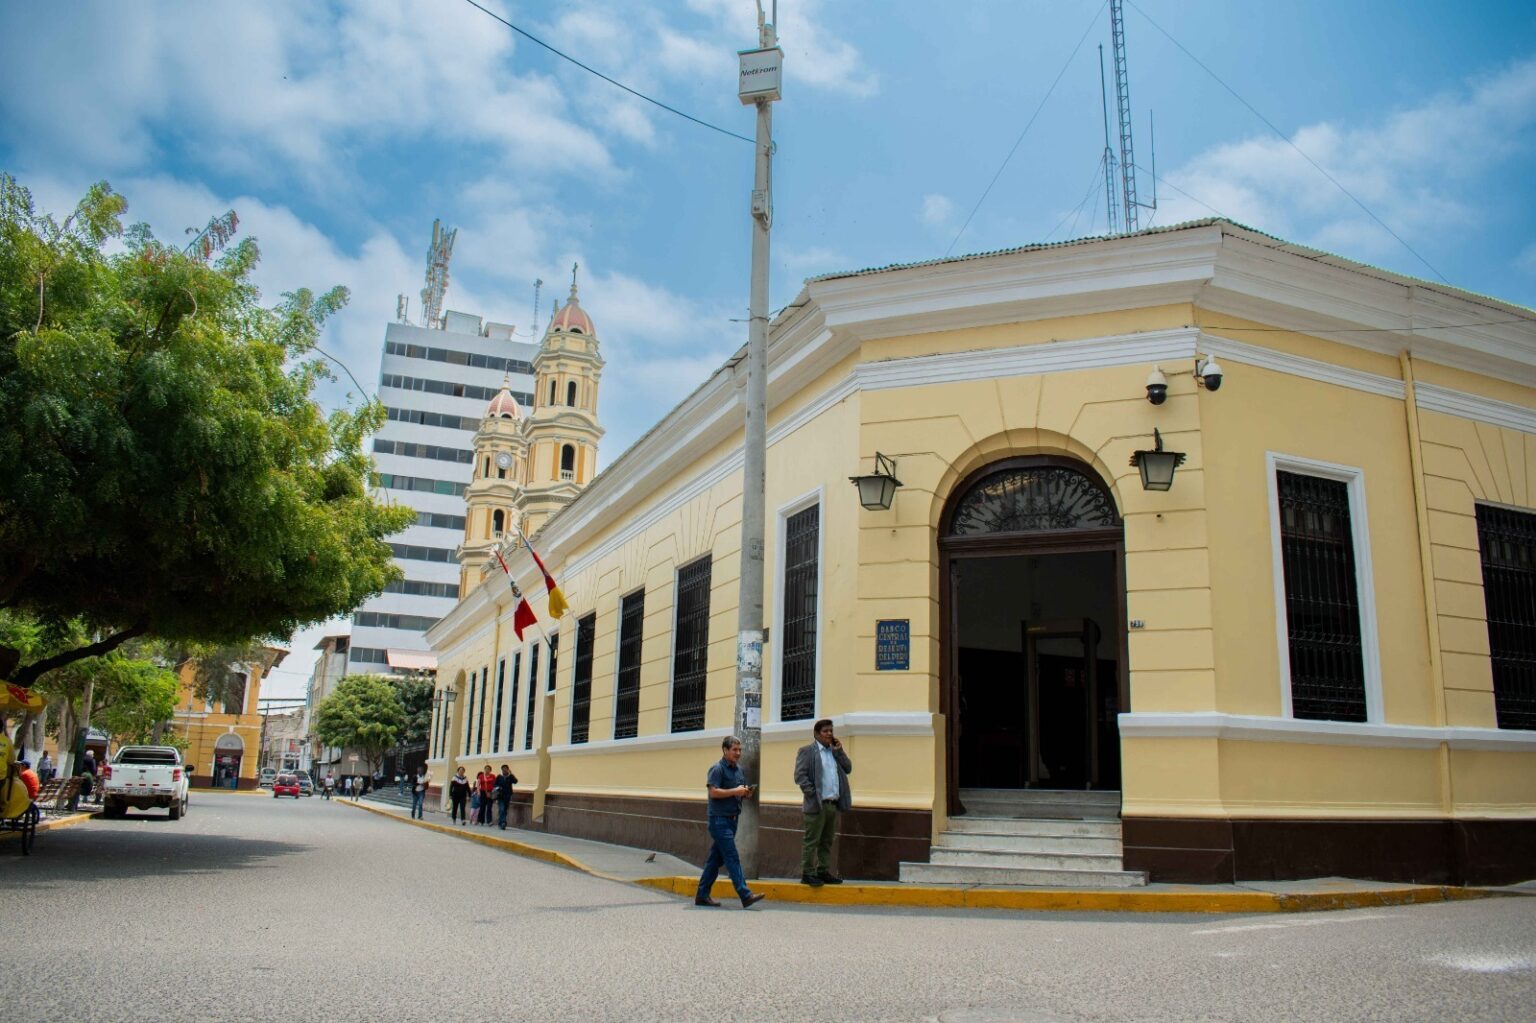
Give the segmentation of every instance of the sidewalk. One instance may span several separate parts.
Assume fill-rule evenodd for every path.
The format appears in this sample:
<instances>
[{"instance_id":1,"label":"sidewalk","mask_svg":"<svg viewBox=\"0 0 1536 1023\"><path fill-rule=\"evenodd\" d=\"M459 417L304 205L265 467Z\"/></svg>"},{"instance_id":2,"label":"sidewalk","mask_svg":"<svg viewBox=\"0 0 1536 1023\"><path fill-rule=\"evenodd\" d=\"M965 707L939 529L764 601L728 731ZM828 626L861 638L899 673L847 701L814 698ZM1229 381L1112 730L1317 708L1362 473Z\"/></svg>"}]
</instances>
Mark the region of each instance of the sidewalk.
<instances>
[{"instance_id":1,"label":"sidewalk","mask_svg":"<svg viewBox=\"0 0 1536 1023\"><path fill-rule=\"evenodd\" d=\"M1507 894L1504 890L1324 878L1296 881L1211 885L1152 884L1139 889L991 888L975 886L919 885L890 882L852 882L812 889L793 879L762 879L752 882L752 890L766 894L769 902L919 908L1198 913L1272 913L1317 911L1455 901ZM669 854L535 831L454 825L439 811L428 811L428 820L410 821L408 807L338 798L341 803L420 827L611 880L627 882L690 898L695 892L700 868ZM735 899L727 881L720 880L713 891L717 898Z\"/></svg>"}]
</instances>

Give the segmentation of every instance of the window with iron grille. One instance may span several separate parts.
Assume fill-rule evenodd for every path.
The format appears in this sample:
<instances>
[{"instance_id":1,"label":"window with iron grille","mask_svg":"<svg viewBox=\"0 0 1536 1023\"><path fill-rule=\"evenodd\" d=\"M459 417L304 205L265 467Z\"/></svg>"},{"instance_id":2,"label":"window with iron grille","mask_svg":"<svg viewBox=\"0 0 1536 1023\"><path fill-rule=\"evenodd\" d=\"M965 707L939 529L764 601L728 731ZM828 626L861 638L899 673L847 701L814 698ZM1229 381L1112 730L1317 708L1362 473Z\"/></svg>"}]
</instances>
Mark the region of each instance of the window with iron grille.
<instances>
[{"instance_id":1,"label":"window with iron grille","mask_svg":"<svg viewBox=\"0 0 1536 1023\"><path fill-rule=\"evenodd\" d=\"M551 695L555 693L557 685L557 672L560 634L556 630L549 638L549 661L546 685L546 694Z\"/></svg>"},{"instance_id":2,"label":"window with iron grille","mask_svg":"<svg viewBox=\"0 0 1536 1023\"><path fill-rule=\"evenodd\" d=\"M529 751L533 746L533 736L536 705L536 698L538 691L539 657L540 649L538 644L534 644L530 649L529 666L529 684L527 694L524 741L523 748Z\"/></svg>"},{"instance_id":3,"label":"window with iron grille","mask_svg":"<svg viewBox=\"0 0 1536 1023\"><path fill-rule=\"evenodd\" d=\"M818 613L819 539L819 505L813 505L788 517L785 528L785 549L782 610L783 626L781 665L781 721L812 719L815 714Z\"/></svg>"},{"instance_id":4,"label":"window with iron grille","mask_svg":"<svg viewBox=\"0 0 1536 1023\"><path fill-rule=\"evenodd\" d=\"M1536 514L1479 504L1476 508L1492 669L1497 726L1501 729L1536 729Z\"/></svg>"},{"instance_id":5,"label":"window with iron grille","mask_svg":"<svg viewBox=\"0 0 1536 1023\"><path fill-rule=\"evenodd\" d=\"M491 731L491 752L498 752L500 748L500 723L502 719L506 663L504 658L498 661L498 670L496 682L496 692Z\"/></svg>"},{"instance_id":6,"label":"window with iron grille","mask_svg":"<svg viewBox=\"0 0 1536 1023\"><path fill-rule=\"evenodd\" d=\"M522 653L519 651L514 654L512 669L512 683L509 702L509 711L506 726L506 748L510 753L514 748L515 727L517 720L518 697L521 674Z\"/></svg>"},{"instance_id":7,"label":"window with iron grille","mask_svg":"<svg viewBox=\"0 0 1536 1023\"><path fill-rule=\"evenodd\" d=\"M620 626L618 645L618 667L614 733L615 739L637 736L639 693L644 605L644 589L621 599Z\"/></svg>"},{"instance_id":8,"label":"window with iron grille","mask_svg":"<svg viewBox=\"0 0 1536 1023\"><path fill-rule=\"evenodd\" d=\"M471 672L469 678L469 687L468 700L465 705L465 728L464 755L468 755L472 752L474 708L474 702L476 687L476 673Z\"/></svg>"},{"instance_id":9,"label":"window with iron grille","mask_svg":"<svg viewBox=\"0 0 1536 1023\"><path fill-rule=\"evenodd\" d=\"M1276 470L1289 654L1292 713L1298 719L1366 721L1367 713L1361 620L1348 483L1322 477Z\"/></svg>"},{"instance_id":10,"label":"window with iron grille","mask_svg":"<svg viewBox=\"0 0 1536 1023\"><path fill-rule=\"evenodd\" d=\"M712 557L707 556L678 570L672 694L671 730L676 733L704 728Z\"/></svg>"},{"instance_id":11,"label":"window with iron grille","mask_svg":"<svg viewBox=\"0 0 1536 1023\"><path fill-rule=\"evenodd\" d=\"M475 732L475 753L481 753L483 748L485 727L487 698L489 687L489 670L488 666L482 669L480 677L481 681L478 720Z\"/></svg>"},{"instance_id":12,"label":"window with iron grille","mask_svg":"<svg viewBox=\"0 0 1536 1023\"><path fill-rule=\"evenodd\" d=\"M594 641L596 616L595 611L578 620L576 634L576 649L572 693L571 726L570 743L575 744L588 742Z\"/></svg>"}]
</instances>

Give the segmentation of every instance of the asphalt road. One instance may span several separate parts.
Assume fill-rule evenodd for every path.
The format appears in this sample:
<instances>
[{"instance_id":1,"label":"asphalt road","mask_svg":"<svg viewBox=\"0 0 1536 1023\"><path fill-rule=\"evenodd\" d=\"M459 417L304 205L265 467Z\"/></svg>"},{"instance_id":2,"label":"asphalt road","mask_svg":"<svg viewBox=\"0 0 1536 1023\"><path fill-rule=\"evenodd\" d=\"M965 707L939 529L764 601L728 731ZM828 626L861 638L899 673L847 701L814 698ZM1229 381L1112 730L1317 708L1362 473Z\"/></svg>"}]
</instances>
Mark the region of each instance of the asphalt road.
<instances>
[{"instance_id":1,"label":"asphalt road","mask_svg":"<svg viewBox=\"0 0 1536 1023\"><path fill-rule=\"evenodd\" d=\"M190 815L175 824L157 813L87 823L41 836L33 856L23 860L13 842L0 844L0 935L9 965L0 975L0 1018L9 1021L329 1021L582 1020L940 1020L946 1023L1162 1021L1536 1021L1536 898L1518 897L1426 906L1281 916L1173 916L889 910L762 904L753 910L696 908L684 900L524 859L318 799L276 801L264 796L194 794Z\"/></svg>"}]
</instances>

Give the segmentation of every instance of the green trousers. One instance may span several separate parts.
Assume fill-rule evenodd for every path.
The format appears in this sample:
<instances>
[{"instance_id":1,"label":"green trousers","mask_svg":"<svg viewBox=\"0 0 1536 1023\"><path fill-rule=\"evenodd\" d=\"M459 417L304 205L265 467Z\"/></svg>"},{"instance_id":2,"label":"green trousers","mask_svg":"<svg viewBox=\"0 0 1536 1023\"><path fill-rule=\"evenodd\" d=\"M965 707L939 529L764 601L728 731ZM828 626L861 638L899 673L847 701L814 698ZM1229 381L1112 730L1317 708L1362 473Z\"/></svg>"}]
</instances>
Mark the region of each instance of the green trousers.
<instances>
[{"instance_id":1,"label":"green trousers","mask_svg":"<svg viewBox=\"0 0 1536 1023\"><path fill-rule=\"evenodd\" d=\"M823 802L818 813L804 815L805 831L802 853L802 875L812 875L831 872L831 853L836 832L837 806L835 802Z\"/></svg>"}]
</instances>

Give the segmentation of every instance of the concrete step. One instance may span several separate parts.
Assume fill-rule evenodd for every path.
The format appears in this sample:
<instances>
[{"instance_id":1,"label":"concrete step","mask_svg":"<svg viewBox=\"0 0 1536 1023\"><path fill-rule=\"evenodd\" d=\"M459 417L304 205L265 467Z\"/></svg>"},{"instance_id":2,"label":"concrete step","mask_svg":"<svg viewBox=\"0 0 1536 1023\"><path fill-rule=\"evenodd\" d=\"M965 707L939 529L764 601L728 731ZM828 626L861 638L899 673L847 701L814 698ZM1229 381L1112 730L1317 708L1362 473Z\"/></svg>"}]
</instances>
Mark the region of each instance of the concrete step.
<instances>
[{"instance_id":1,"label":"concrete step","mask_svg":"<svg viewBox=\"0 0 1536 1023\"><path fill-rule=\"evenodd\" d=\"M1119 834L1100 837L1090 837L1067 835L1023 835L1003 833L969 832L946 832L940 836L934 849L971 849L989 851L1056 854L1061 853L1107 855L1122 856L1123 848Z\"/></svg>"},{"instance_id":2,"label":"concrete step","mask_svg":"<svg viewBox=\"0 0 1536 1023\"><path fill-rule=\"evenodd\" d=\"M1093 889L1141 887L1147 884L1147 874L1141 871L1106 871L1063 869L1040 869L902 862L899 868L899 878L903 883L977 885L996 887L1023 886L1038 886Z\"/></svg>"},{"instance_id":3,"label":"concrete step","mask_svg":"<svg viewBox=\"0 0 1536 1023\"><path fill-rule=\"evenodd\" d=\"M970 814L948 818L946 834L967 834L971 833L1020 836L1078 837L1120 839L1122 831L1120 820L1084 820L1028 819L1008 817L993 817Z\"/></svg>"},{"instance_id":4,"label":"concrete step","mask_svg":"<svg viewBox=\"0 0 1536 1023\"><path fill-rule=\"evenodd\" d=\"M934 847L930 849L930 863L936 864L993 868L1004 868L1119 872L1123 867L1123 859L1119 851L1100 854L1070 853L1024 853L1002 850L987 850Z\"/></svg>"},{"instance_id":5,"label":"concrete step","mask_svg":"<svg viewBox=\"0 0 1536 1023\"><path fill-rule=\"evenodd\" d=\"M1120 817L1121 793L1116 791L1056 790L1032 789L962 789L959 796L969 814L1008 817L1071 819L1112 819Z\"/></svg>"}]
</instances>

